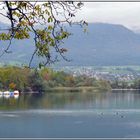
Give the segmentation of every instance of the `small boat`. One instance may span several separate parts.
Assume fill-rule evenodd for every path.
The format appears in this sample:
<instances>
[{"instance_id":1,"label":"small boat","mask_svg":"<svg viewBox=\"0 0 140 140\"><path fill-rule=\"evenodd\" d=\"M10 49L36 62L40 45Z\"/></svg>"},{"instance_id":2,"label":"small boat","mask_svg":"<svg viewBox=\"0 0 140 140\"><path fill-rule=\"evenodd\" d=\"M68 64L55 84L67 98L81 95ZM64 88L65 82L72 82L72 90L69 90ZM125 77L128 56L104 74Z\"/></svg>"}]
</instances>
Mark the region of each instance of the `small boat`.
<instances>
[{"instance_id":1,"label":"small boat","mask_svg":"<svg viewBox=\"0 0 140 140\"><path fill-rule=\"evenodd\" d=\"M3 97L3 92L0 91L0 98Z\"/></svg>"},{"instance_id":2,"label":"small boat","mask_svg":"<svg viewBox=\"0 0 140 140\"><path fill-rule=\"evenodd\" d=\"M19 96L19 92L20 91L16 90L14 92L14 98L18 98Z\"/></svg>"},{"instance_id":3,"label":"small boat","mask_svg":"<svg viewBox=\"0 0 140 140\"><path fill-rule=\"evenodd\" d=\"M14 97L14 92L10 92L10 97Z\"/></svg>"},{"instance_id":4,"label":"small boat","mask_svg":"<svg viewBox=\"0 0 140 140\"><path fill-rule=\"evenodd\" d=\"M4 93L3 91L3 94L5 98L9 98L10 96L10 92L9 91L5 91Z\"/></svg>"}]
</instances>

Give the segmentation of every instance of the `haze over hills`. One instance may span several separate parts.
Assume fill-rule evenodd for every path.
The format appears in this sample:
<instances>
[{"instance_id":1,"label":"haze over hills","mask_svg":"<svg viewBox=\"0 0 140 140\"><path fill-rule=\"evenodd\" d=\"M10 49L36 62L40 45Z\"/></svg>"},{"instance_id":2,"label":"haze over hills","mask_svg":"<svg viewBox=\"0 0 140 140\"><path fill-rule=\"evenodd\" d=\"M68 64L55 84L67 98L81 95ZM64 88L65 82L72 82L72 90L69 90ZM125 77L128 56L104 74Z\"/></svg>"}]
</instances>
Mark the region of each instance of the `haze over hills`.
<instances>
[{"instance_id":1,"label":"haze over hills","mask_svg":"<svg viewBox=\"0 0 140 140\"><path fill-rule=\"evenodd\" d=\"M132 31L121 25L110 24L102 23L94 23L88 25L88 32L84 33L82 28L79 26L73 26L72 28L68 28L68 30L72 32L73 34L70 38L66 40L63 46L64 47L68 48L68 53L66 54L67 58L71 59L73 61L69 62L66 62L63 60L55 65L73 65L77 66L82 65L94 65L98 66L107 65L107 66L112 65L140 65L140 34ZM10 50L14 53L8 54L7 54L1 58L0 62L8 63L9 62L23 63L27 63L29 60L34 49L35 49L34 44L32 39L28 40L17 41L14 41L12 46ZM0 45L2 46L1 47L5 45L5 43ZM35 60L33 64L35 65Z\"/></svg>"},{"instance_id":2,"label":"haze over hills","mask_svg":"<svg viewBox=\"0 0 140 140\"><path fill-rule=\"evenodd\" d=\"M89 24L88 29L89 30L88 34L85 34L81 32L76 27L75 30L74 35L71 39L71 44L72 50L69 51L69 55L74 61L76 65L80 64L81 66L82 64L89 65L139 65L140 63L140 34L137 34L123 26L119 25L107 24L98 23L96 24ZM79 46L77 47L72 47L74 46ZM68 42L67 44L64 45L68 45Z\"/></svg>"}]
</instances>

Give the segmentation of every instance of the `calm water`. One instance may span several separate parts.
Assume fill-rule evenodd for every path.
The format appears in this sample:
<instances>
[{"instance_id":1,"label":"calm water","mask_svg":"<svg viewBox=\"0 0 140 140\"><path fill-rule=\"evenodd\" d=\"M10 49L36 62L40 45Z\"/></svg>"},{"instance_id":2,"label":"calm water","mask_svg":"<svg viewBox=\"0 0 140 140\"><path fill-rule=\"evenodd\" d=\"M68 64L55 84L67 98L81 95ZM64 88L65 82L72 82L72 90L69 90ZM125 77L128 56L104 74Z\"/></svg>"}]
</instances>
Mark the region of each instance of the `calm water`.
<instances>
[{"instance_id":1,"label":"calm water","mask_svg":"<svg viewBox=\"0 0 140 140\"><path fill-rule=\"evenodd\" d=\"M40 138L38 137L47 138L51 137L54 138L90 138L109 138L136 137L140 137L140 132L139 134L140 126L140 92L129 91L121 92L115 91L111 93L48 93L40 95L40 96L28 94L28 95L21 96L17 99L12 98L8 99L0 98L0 137L29 137Z\"/></svg>"}]
</instances>

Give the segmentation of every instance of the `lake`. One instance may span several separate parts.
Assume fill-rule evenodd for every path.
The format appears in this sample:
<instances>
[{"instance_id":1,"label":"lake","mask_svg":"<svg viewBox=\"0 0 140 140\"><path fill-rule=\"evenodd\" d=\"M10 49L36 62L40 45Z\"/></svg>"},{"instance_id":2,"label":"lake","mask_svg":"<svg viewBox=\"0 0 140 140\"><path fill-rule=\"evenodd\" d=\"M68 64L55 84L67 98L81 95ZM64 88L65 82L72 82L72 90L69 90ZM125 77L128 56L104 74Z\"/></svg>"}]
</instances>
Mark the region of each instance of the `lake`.
<instances>
[{"instance_id":1,"label":"lake","mask_svg":"<svg viewBox=\"0 0 140 140\"><path fill-rule=\"evenodd\" d=\"M43 93L39 95L35 94L28 94L22 95L17 99L11 98L7 99L3 98L0 98L0 137L3 138L66 138L140 138L139 128L140 129L140 91L115 91L107 93L58 93Z\"/></svg>"}]
</instances>

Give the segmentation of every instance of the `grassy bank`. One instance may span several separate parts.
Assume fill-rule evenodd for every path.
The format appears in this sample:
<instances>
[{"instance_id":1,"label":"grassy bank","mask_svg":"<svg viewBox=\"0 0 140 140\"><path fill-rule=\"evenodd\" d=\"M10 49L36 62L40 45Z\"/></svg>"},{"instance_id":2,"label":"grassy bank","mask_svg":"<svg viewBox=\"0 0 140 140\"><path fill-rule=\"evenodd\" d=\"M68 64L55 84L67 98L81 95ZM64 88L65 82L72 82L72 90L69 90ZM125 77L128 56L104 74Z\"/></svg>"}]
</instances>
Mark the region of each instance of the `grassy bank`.
<instances>
[{"instance_id":1,"label":"grassy bank","mask_svg":"<svg viewBox=\"0 0 140 140\"><path fill-rule=\"evenodd\" d=\"M82 86L84 87L58 87L50 88L46 89L46 92L83 92L81 93L88 92L94 92L105 91L112 90L110 89L103 89L96 87L92 87L88 86L90 87L86 86Z\"/></svg>"}]
</instances>

